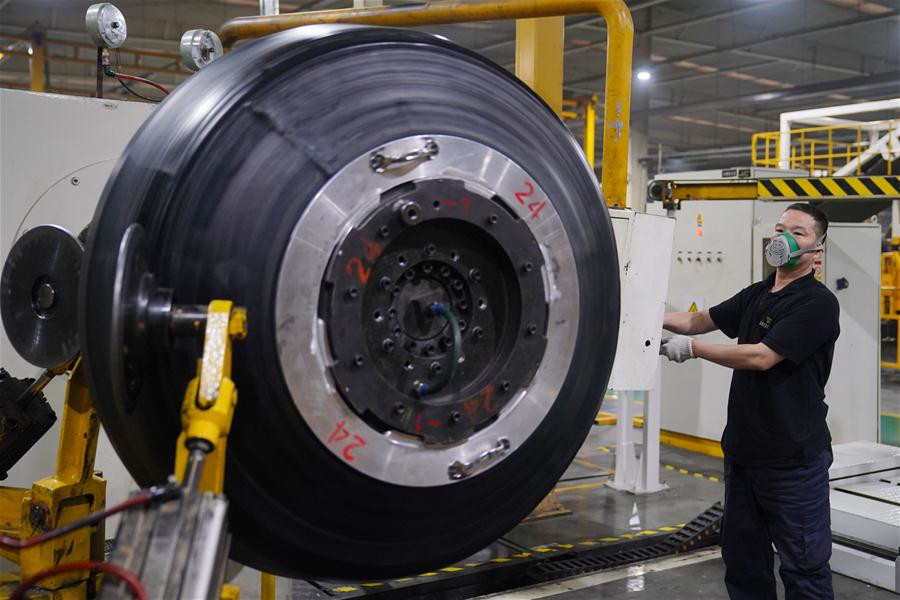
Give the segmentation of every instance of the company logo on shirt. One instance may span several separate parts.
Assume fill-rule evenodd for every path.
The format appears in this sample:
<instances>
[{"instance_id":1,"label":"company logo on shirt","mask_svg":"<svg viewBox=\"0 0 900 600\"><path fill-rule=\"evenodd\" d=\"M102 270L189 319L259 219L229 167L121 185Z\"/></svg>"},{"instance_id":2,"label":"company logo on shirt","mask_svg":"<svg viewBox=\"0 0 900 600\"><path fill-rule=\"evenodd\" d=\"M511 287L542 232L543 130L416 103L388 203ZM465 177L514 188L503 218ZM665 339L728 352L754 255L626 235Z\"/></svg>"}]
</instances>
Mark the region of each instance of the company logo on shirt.
<instances>
[{"instance_id":1,"label":"company logo on shirt","mask_svg":"<svg viewBox=\"0 0 900 600\"><path fill-rule=\"evenodd\" d=\"M760 321L758 325L763 328L767 330L770 328L773 322L773 318L770 316L766 316L765 318Z\"/></svg>"}]
</instances>

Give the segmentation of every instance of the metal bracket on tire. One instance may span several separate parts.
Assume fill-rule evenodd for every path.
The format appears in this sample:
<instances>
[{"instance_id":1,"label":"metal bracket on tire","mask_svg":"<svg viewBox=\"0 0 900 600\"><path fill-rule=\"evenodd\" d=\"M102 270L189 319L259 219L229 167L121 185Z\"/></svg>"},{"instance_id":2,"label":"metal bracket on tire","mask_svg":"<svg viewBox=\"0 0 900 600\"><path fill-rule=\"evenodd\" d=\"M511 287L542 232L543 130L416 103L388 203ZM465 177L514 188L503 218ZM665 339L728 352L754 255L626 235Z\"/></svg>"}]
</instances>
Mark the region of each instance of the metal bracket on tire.
<instances>
[{"instance_id":1,"label":"metal bracket on tire","mask_svg":"<svg viewBox=\"0 0 900 600\"><path fill-rule=\"evenodd\" d=\"M470 475L480 468L502 456L510 449L511 444L507 438L500 438L495 447L488 450L481 454L472 461L467 463L458 460L453 462L448 468L448 474L450 479L457 480L464 478Z\"/></svg>"}]
</instances>

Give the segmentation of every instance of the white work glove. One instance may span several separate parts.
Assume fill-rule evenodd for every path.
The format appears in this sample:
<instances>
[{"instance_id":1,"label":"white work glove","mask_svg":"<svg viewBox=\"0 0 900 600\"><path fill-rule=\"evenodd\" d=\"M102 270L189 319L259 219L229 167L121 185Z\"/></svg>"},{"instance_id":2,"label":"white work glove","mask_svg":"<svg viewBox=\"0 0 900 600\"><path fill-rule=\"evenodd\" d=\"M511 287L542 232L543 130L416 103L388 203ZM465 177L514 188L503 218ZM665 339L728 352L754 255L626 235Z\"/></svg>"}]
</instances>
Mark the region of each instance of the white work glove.
<instances>
[{"instance_id":1,"label":"white work glove","mask_svg":"<svg viewBox=\"0 0 900 600\"><path fill-rule=\"evenodd\" d=\"M677 363L681 363L689 359L695 358L692 349L692 338L682 335L674 335L667 339L662 339L659 354L666 356L669 360Z\"/></svg>"}]
</instances>

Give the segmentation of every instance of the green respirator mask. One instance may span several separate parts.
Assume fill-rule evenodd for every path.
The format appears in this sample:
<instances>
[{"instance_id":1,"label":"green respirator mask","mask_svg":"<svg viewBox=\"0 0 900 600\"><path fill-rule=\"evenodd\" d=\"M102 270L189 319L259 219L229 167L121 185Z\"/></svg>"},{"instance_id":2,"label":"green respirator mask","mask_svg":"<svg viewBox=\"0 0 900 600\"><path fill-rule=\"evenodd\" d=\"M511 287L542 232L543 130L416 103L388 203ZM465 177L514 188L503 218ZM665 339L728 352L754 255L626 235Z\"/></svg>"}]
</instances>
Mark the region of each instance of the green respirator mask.
<instances>
[{"instance_id":1,"label":"green respirator mask","mask_svg":"<svg viewBox=\"0 0 900 600\"><path fill-rule=\"evenodd\" d=\"M809 248L801 249L793 235L788 232L783 232L773 237L765 249L765 256L767 263L773 267L793 266L797 264L798 257L804 254L820 250L824 237L818 238L814 244Z\"/></svg>"}]
</instances>

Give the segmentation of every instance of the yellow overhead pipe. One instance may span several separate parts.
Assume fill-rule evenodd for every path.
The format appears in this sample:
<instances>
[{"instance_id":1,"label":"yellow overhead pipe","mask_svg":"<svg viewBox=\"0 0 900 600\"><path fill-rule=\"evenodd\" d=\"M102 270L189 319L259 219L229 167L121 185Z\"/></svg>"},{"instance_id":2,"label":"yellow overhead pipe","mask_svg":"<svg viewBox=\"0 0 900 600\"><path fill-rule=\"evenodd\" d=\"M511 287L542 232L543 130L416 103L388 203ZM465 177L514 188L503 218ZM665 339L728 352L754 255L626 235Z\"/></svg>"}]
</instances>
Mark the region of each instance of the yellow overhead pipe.
<instances>
[{"instance_id":1,"label":"yellow overhead pipe","mask_svg":"<svg viewBox=\"0 0 900 600\"><path fill-rule=\"evenodd\" d=\"M312 24L349 23L389 26L419 26L493 20L523 19L594 13L602 15L607 25L607 47L603 147L602 183L607 205L626 206L627 171L633 32L633 24L630 13L623 0L442 0L425 2L410 6L387 6L357 9L356 8L235 18L225 23L218 33L226 49L240 40L260 37L284 30Z\"/></svg>"}]
</instances>

